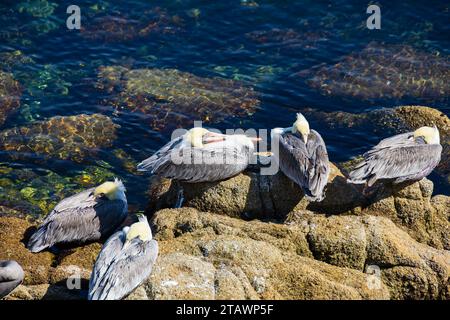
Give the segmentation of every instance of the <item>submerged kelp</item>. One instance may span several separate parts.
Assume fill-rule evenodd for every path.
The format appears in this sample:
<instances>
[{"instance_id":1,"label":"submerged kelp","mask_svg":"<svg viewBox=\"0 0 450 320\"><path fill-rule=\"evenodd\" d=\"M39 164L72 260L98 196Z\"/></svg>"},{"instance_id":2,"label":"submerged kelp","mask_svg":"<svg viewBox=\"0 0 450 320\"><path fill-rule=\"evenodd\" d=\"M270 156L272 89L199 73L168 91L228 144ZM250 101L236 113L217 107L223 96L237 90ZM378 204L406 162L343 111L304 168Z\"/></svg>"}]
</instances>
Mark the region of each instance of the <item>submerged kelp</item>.
<instances>
[{"instance_id":1,"label":"submerged kelp","mask_svg":"<svg viewBox=\"0 0 450 320\"><path fill-rule=\"evenodd\" d=\"M0 71L0 127L4 124L8 116L19 108L20 104L21 89L19 83L15 80L11 74L4 72Z\"/></svg>"},{"instance_id":2,"label":"submerged kelp","mask_svg":"<svg viewBox=\"0 0 450 320\"><path fill-rule=\"evenodd\" d=\"M366 99L394 98L411 97L429 99L447 99L450 94L450 63L448 57L419 51L409 46L401 45L381 45L371 42L362 52L348 55L335 65L314 67L308 71L299 73L303 76L309 77L307 83L312 87L320 90L323 94L337 96L348 96Z\"/></svg>"},{"instance_id":3,"label":"submerged kelp","mask_svg":"<svg viewBox=\"0 0 450 320\"><path fill-rule=\"evenodd\" d=\"M37 154L59 159L81 162L87 157L94 154L98 148L110 147L116 138L116 130L119 126L114 124L109 117L99 114L90 115L82 114L80 115L63 117L57 116L45 121L41 121L33 123L27 126L14 128L0 132L0 150L6 151L13 157L19 157L23 154Z\"/></svg>"},{"instance_id":4,"label":"submerged kelp","mask_svg":"<svg viewBox=\"0 0 450 320\"><path fill-rule=\"evenodd\" d=\"M160 130L169 127L175 127L192 124L192 119L210 122L219 121L227 117L246 116L253 113L259 103L256 92L250 87L244 85L240 82L222 78L205 78L174 69L136 69L130 70L119 66L101 67L97 87L110 93L118 92L113 101L107 101L118 108L125 108L133 111L139 111L147 115L150 119L150 124L153 129Z\"/></svg>"},{"instance_id":5,"label":"submerged kelp","mask_svg":"<svg viewBox=\"0 0 450 320\"><path fill-rule=\"evenodd\" d=\"M2 52L0 54L0 68L1 70L10 72L14 67L27 64L33 64L35 63L33 59L29 56L24 54L21 50L14 50L16 51L12 51Z\"/></svg>"},{"instance_id":6,"label":"submerged kelp","mask_svg":"<svg viewBox=\"0 0 450 320\"><path fill-rule=\"evenodd\" d=\"M26 33L33 32L44 33L44 34L57 29L62 25L63 20L60 20L54 13L55 9L59 6L57 3L45 0L25 0L25 1L18 3L16 7L16 11L22 15L28 16L24 19L20 19L27 21L25 24L22 24L24 30L26 30ZM33 19L29 19L30 16Z\"/></svg>"},{"instance_id":7,"label":"submerged kelp","mask_svg":"<svg viewBox=\"0 0 450 320\"><path fill-rule=\"evenodd\" d=\"M58 5L55 3L44 0L27 0L23 2L20 2L17 6L17 8L20 13L25 12L33 16L33 17L42 18L46 18L53 14L53 13L55 9Z\"/></svg>"},{"instance_id":8,"label":"submerged kelp","mask_svg":"<svg viewBox=\"0 0 450 320\"><path fill-rule=\"evenodd\" d=\"M62 199L83 190L113 179L115 175L107 169L95 166L89 166L84 170L73 175L61 175L50 170L42 169L34 170L26 168L12 168L4 164L0 164L0 207L2 206L19 211L25 214L36 218L45 216Z\"/></svg>"},{"instance_id":9,"label":"submerged kelp","mask_svg":"<svg viewBox=\"0 0 450 320\"><path fill-rule=\"evenodd\" d=\"M317 43L321 41L326 41L328 37L327 33L312 31L301 32L290 28L286 29L273 28L269 30L253 31L246 34L246 37L252 41L266 47L287 48L296 49L294 48L308 49L312 49L316 48Z\"/></svg>"},{"instance_id":10,"label":"submerged kelp","mask_svg":"<svg viewBox=\"0 0 450 320\"><path fill-rule=\"evenodd\" d=\"M72 81L75 81L83 75L83 69L76 70L69 68L62 70L52 64L46 64L39 68L23 68L17 71L16 74L18 78L23 84L24 88L28 93L31 96L39 99L45 96L49 97L56 96L67 95L72 84Z\"/></svg>"},{"instance_id":11,"label":"submerged kelp","mask_svg":"<svg viewBox=\"0 0 450 320\"><path fill-rule=\"evenodd\" d=\"M93 16L88 21L86 26L83 25L81 29L81 35L86 38L92 40L98 40L108 42L118 42L131 40L142 37L145 37L151 34L169 34L174 33L180 29L182 19L178 16L171 16L165 9L157 8L143 12L140 17L135 18L121 13L116 13L109 15Z\"/></svg>"}]
</instances>

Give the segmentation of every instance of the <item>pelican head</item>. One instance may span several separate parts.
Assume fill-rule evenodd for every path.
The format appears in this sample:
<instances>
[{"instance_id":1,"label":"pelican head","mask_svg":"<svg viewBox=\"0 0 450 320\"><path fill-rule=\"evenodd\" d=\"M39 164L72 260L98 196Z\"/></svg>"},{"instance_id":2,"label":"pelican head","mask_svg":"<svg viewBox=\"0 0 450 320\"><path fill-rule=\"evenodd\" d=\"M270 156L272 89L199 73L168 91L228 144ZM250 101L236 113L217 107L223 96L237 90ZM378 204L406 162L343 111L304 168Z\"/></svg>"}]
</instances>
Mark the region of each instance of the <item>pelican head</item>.
<instances>
[{"instance_id":1,"label":"pelican head","mask_svg":"<svg viewBox=\"0 0 450 320\"><path fill-rule=\"evenodd\" d=\"M95 188L93 195L96 197L106 196L109 200L113 200L126 199L125 196L125 192L126 190L121 180L120 180L116 178L115 177L114 182L108 181Z\"/></svg>"},{"instance_id":2,"label":"pelican head","mask_svg":"<svg viewBox=\"0 0 450 320\"><path fill-rule=\"evenodd\" d=\"M203 147L203 137L206 133L210 132L206 129L201 127L194 127L187 132L186 139L189 142L192 147Z\"/></svg>"},{"instance_id":3,"label":"pelican head","mask_svg":"<svg viewBox=\"0 0 450 320\"><path fill-rule=\"evenodd\" d=\"M141 214L136 215L138 216L139 221L135 223L130 226L127 232L126 238L126 242L130 242L134 238L138 237L143 241L148 241L152 239L152 233L147 219L145 215Z\"/></svg>"},{"instance_id":4,"label":"pelican head","mask_svg":"<svg viewBox=\"0 0 450 320\"><path fill-rule=\"evenodd\" d=\"M301 135L305 144L307 143L308 137L308 136L310 132L309 124L305 117L300 113L297 113L297 119L294 123L292 127L292 133L294 133L299 132Z\"/></svg>"},{"instance_id":5,"label":"pelican head","mask_svg":"<svg viewBox=\"0 0 450 320\"><path fill-rule=\"evenodd\" d=\"M424 137L423 138L427 144L440 144L440 139L439 132L438 128L434 125L433 127L429 127L425 126L418 129L414 131L414 138L420 137Z\"/></svg>"}]
</instances>

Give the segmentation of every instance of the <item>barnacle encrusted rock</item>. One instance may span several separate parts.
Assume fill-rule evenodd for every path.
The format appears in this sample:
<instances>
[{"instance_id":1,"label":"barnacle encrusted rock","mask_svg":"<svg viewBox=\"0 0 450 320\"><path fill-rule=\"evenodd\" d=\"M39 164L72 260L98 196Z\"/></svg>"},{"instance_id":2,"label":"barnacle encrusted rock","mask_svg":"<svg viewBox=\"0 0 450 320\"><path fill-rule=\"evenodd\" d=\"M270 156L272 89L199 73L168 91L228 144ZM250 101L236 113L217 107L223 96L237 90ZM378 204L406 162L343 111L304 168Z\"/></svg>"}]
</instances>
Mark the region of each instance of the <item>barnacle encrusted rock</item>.
<instances>
[{"instance_id":1,"label":"barnacle encrusted rock","mask_svg":"<svg viewBox=\"0 0 450 320\"><path fill-rule=\"evenodd\" d=\"M153 219L155 234L161 248L160 257L145 287L149 298L158 299L312 299L448 299L448 281L450 273L449 252L432 248L417 242L385 217L367 216L327 216L305 211L292 213L286 223L278 223L258 221L249 221L198 211L192 208L158 210ZM366 271L368 266L381 272L376 279ZM402 278L407 278L410 289L405 288ZM229 284L236 288L230 293Z\"/></svg>"}]
</instances>

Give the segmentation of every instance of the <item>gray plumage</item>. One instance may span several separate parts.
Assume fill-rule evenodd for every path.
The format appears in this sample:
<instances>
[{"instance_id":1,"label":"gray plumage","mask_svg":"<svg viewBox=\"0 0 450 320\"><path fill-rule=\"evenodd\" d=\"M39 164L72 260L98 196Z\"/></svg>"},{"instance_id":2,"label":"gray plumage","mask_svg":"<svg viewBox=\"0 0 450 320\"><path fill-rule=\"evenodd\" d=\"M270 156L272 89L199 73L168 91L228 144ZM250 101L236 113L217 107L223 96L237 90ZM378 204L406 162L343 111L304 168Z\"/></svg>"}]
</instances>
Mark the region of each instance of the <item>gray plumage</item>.
<instances>
[{"instance_id":1,"label":"gray plumage","mask_svg":"<svg viewBox=\"0 0 450 320\"><path fill-rule=\"evenodd\" d=\"M393 183L399 183L411 180L419 180L429 175L432 171L439 163L441 158L442 148L441 144L427 144L422 137L414 137L414 131L408 133L400 134L383 140L377 145L363 155L364 160L356 165L355 169L349 174L349 182L356 183L367 183L371 187L377 180L384 179L392 179Z\"/></svg>"},{"instance_id":2,"label":"gray plumage","mask_svg":"<svg viewBox=\"0 0 450 320\"><path fill-rule=\"evenodd\" d=\"M39 252L56 244L63 243L83 243L91 241L96 241L111 234L123 221L127 214L127 204L126 199L110 200L104 196L100 197L95 197L93 193L96 188L92 188L64 199L59 203L55 207L48 215L35 233L31 237L28 243L29 250L33 252Z\"/></svg>"},{"instance_id":3,"label":"gray plumage","mask_svg":"<svg viewBox=\"0 0 450 320\"><path fill-rule=\"evenodd\" d=\"M151 272L158 255L158 245L156 241L152 239L145 241L138 237L132 239L126 244L126 239L129 228L124 228L124 230L119 231L112 235L104 245L95 263L90 280L88 300L119 300L127 296L144 281L148 278Z\"/></svg>"},{"instance_id":4,"label":"gray plumage","mask_svg":"<svg viewBox=\"0 0 450 320\"><path fill-rule=\"evenodd\" d=\"M0 299L6 296L13 291L16 287L22 283L24 276L24 272L21 266L15 261L0 261Z\"/></svg>"},{"instance_id":5,"label":"gray plumage","mask_svg":"<svg viewBox=\"0 0 450 320\"><path fill-rule=\"evenodd\" d=\"M306 145L299 133L292 133L289 129L279 133L274 133L273 138L279 139L279 154L277 160L280 168L283 173L302 188L307 199L311 201L322 201L325 195L324 190L327 183L330 171L329 162L326 146L320 134L314 130L310 130Z\"/></svg>"},{"instance_id":6,"label":"gray plumage","mask_svg":"<svg viewBox=\"0 0 450 320\"><path fill-rule=\"evenodd\" d=\"M192 147L183 140L183 137L176 138L164 146L153 155L142 162L137 167L139 171L149 171L154 174L167 178L188 182L210 182L223 180L235 176L246 169L253 154L254 150L253 144L249 138L241 135L224 135L225 140L206 144L201 147ZM177 159L184 159L188 160L180 163L174 163L173 159L174 155ZM211 159L210 163L206 163L200 159Z\"/></svg>"}]
</instances>

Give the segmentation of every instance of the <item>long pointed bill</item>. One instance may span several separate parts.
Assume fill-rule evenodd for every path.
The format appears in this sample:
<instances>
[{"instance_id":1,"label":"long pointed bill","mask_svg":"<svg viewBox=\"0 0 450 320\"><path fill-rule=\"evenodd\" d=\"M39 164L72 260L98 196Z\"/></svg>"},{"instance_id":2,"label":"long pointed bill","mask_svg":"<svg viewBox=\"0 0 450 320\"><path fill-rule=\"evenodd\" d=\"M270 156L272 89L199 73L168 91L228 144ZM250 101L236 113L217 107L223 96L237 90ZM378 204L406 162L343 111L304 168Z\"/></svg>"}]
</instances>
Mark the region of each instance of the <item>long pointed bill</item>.
<instances>
[{"instance_id":1,"label":"long pointed bill","mask_svg":"<svg viewBox=\"0 0 450 320\"><path fill-rule=\"evenodd\" d=\"M210 132L208 132L203 138L203 143L206 144L218 142L223 141L225 140L225 136L221 134Z\"/></svg>"},{"instance_id":2,"label":"long pointed bill","mask_svg":"<svg viewBox=\"0 0 450 320\"><path fill-rule=\"evenodd\" d=\"M272 152L254 152L253 155L255 156L270 157L274 155L274 153Z\"/></svg>"},{"instance_id":3,"label":"long pointed bill","mask_svg":"<svg viewBox=\"0 0 450 320\"><path fill-rule=\"evenodd\" d=\"M256 137L250 137L250 140L255 143L263 140L261 139L263 138Z\"/></svg>"},{"instance_id":4,"label":"long pointed bill","mask_svg":"<svg viewBox=\"0 0 450 320\"><path fill-rule=\"evenodd\" d=\"M305 145L307 144L308 139L308 135L302 135Z\"/></svg>"}]
</instances>

